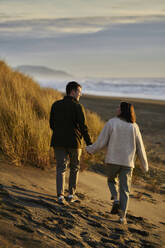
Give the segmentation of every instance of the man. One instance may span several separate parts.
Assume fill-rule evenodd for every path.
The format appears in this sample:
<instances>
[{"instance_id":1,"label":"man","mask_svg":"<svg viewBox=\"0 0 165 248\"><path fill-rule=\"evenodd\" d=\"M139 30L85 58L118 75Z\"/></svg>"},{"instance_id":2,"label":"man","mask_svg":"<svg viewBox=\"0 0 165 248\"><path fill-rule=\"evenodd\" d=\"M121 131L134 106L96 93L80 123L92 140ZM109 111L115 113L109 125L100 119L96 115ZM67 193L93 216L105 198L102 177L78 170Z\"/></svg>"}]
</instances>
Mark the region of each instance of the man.
<instances>
[{"instance_id":1,"label":"man","mask_svg":"<svg viewBox=\"0 0 165 248\"><path fill-rule=\"evenodd\" d=\"M75 197L76 188L77 184L79 171L80 167L80 159L82 151L82 139L83 137L87 145L91 145L91 139L88 133L88 129L86 121L85 112L83 106L79 102L81 94L81 85L74 81L67 83L66 90L66 96L61 100L54 102L51 109L50 118L50 127L53 131L51 142L51 146L54 148L56 160L56 181L58 201L59 203L64 204L66 203L64 198L65 182L65 174L67 167L68 159L69 157L70 163L69 187L69 191L68 200L70 202L74 202L76 198Z\"/></svg>"}]
</instances>

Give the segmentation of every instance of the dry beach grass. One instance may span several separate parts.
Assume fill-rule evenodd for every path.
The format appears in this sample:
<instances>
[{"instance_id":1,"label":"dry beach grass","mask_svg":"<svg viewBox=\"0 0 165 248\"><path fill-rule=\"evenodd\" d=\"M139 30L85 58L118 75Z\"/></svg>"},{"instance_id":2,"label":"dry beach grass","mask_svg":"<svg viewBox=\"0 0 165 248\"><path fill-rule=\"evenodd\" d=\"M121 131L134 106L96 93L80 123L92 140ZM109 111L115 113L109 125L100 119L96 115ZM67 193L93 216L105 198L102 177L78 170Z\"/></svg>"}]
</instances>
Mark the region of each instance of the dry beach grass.
<instances>
[{"instance_id":1,"label":"dry beach grass","mask_svg":"<svg viewBox=\"0 0 165 248\"><path fill-rule=\"evenodd\" d=\"M53 102L63 97L61 93L52 89L42 88L31 78L13 70L2 61L0 61L0 137L0 154L3 156L15 165L30 164L37 167L44 168L49 167L53 158L53 154L50 149L50 143L51 131L49 127L49 115L51 106ZM103 123L98 115L87 111L87 117L89 121L89 126L93 138L97 136L103 125ZM92 126L94 122L96 126Z\"/></svg>"}]
</instances>

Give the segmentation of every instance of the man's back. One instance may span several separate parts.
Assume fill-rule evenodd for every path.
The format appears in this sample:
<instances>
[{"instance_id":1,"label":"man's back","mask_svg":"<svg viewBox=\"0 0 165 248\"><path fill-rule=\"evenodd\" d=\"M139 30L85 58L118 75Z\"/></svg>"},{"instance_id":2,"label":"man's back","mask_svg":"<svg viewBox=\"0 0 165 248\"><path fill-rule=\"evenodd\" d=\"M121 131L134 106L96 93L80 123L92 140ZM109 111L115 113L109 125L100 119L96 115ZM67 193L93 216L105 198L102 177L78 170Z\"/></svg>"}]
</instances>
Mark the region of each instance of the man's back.
<instances>
[{"instance_id":1,"label":"man's back","mask_svg":"<svg viewBox=\"0 0 165 248\"><path fill-rule=\"evenodd\" d=\"M90 137L89 137L86 123L85 114L82 106L77 100L70 96L65 96L64 99L55 102L52 106L50 117L50 126L53 131L52 139L51 142L51 146L56 147L80 148L82 144L82 136L83 136L86 142L90 144Z\"/></svg>"}]
</instances>

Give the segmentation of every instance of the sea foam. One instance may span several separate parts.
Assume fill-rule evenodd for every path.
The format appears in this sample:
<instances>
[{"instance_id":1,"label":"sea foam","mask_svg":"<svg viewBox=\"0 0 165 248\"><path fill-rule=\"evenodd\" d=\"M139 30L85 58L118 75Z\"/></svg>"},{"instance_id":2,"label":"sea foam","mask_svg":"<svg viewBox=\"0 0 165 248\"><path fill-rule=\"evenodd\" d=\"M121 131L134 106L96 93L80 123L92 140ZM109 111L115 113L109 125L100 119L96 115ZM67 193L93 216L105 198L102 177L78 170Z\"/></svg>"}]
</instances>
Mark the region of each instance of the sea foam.
<instances>
[{"instance_id":1,"label":"sea foam","mask_svg":"<svg viewBox=\"0 0 165 248\"><path fill-rule=\"evenodd\" d=\"M165 78L117 78L95 79L91 78L89 79L76 79L82 86L82 91L84 94L88 94L102 96L106 96L127 97L139 98L150 99L165 100ZM44 80L40 79L39 82L41 86L46 87L50 87L58 90L62 92L65 92L65 87L67 83L67 81L65 80L61 80L57 79L53 80Z\"/></svg>"}]
</instances>

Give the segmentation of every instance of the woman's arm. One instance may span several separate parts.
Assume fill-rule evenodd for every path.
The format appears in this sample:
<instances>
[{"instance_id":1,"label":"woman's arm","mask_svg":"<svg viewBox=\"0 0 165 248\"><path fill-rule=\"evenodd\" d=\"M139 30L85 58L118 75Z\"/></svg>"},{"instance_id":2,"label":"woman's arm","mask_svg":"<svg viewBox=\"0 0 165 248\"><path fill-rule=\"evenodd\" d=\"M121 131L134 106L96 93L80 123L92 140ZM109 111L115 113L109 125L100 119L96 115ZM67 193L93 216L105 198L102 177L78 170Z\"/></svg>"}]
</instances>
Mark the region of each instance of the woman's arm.
<instances>
[{"instance_id":1,"label":"woman's arm","mask_svg":"<svg viewBox=\"0 0 165 248\"><path fill-rule=\"evenodd\" d=\"M138 125L136 125L136 149L137 155L145 172L147 172L149 170L148 166L148 162L146 153L142 137L141 133L139 129Z\"/></svg>"},{"instance_id":2,"label":"woman's arm","mask_svg":"<svg viewBox=\"0 0 165 248\"><path fill-rule=\"evenodd\" d=\"M109 122L107 122L104 127L95 143L93 143L93 144L86 147L86 151L89 153L93 153L103 148L107 145L110 138L110 127L111 129Z\"/></svg>"}]
</instances>

